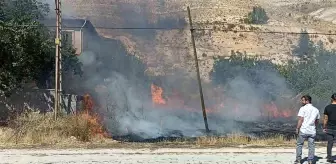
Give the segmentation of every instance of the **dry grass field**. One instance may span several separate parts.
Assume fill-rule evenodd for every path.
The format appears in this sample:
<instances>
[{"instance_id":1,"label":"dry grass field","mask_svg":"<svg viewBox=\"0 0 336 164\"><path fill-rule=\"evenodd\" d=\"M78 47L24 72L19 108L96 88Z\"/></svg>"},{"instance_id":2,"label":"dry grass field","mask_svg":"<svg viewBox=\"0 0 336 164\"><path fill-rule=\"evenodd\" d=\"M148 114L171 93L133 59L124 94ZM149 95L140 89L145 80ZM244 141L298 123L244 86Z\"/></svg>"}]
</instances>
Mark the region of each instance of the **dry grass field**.
<instances>
[{"instance_id":1,"label":"dry grass field","mask_svg":"<svg viewBox=\"0 0 336 164\"><path fill-rule=\"evenodd\" d=\"M215 136L206 136L194 138L182 138L171 141L171 140L157 142L153 143L129 142L122 142L113 140L102 132L100 126L95 119L89 118L84 114L76 116L64 116L55 121L52 114L40 115L42 114L33 113L20 117L8 126L0 128L0 148L16 148L39 147L62 148L104 148L108 147L115 148L143 148L182 147L194 148L219 147L293 147L295 144L295 139L289 140L279 134L268 138L253 138L238 134L232 134L225 137Z\"/></svg>"}]
</instances>

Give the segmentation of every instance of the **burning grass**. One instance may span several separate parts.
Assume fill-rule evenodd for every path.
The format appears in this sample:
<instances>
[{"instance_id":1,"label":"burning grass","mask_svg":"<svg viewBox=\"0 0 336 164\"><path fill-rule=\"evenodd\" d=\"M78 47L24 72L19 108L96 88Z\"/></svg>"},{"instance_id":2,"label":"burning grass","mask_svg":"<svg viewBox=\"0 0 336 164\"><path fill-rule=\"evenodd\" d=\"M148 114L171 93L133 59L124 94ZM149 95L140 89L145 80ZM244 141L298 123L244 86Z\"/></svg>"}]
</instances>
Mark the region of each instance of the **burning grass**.
<instances>
[{"instance_id":1,"label":"burning grass","mask_svg":"<svg viewBox=\"0 0 336 164\"><path fill-rule=\"evenodd\" d=\"M207 148L230 147L290 147L295 146L295 138L289 139L281 135L276 135L271 137L257 138L248 137L240 134L232 134L224 137L218 136L209 136L189 138L161 138L163 139L144 142L130 142L116 141L102 134L97 133L97 130L91 130L94 129L99 129L100 127L93 123L87 120L86 116L81 115L61 117L56 121L53 118L52 114L41 115L39 114L30 114L27 116L22 116L15 121L17 126L15 127L0 128L0 147L5 148L49 147L52 148L129 148L147 148L151 149L162 148Z\"/></svg>"},{"instance_id":2,"label":"burning grass","mask_svg":"<svg viewBox=\"0 0 336 164\"><path fill-rule=\"evenodd\" d=\"M98 117L82 114L67 116L60 116L57 121L55 121L52 113L45 114L29 113L19 117L10 123L9 127L0 128L0 147L3 148L51 147L52 148L132 148L178 148L207 148L230 147L295 147L295 138L282 135L272 135L268 137L251 137L237 133L224 136L183 137L154 139L140 142L126 142L122 140L116 141L106 135L100 124L99 125Z\"/></svg>"},{"instance_id":3,"label":"burning grass","mask_svg":"<svg viewBox=\"0 0 336 164\"><path fill-rule=\"evenodd\" d=\"M8 127L0 128L0 146L3 147L21 146L36 145L52 145L56 146L67 145L76 145L89 142L99 142L104 140L104 133L102 133L100 124L92 117L85 114L74 115L70 116L61 116L55 121L52 113L48 113L44 115L36 113L30 113L21 116L11 122Z\"/></svg>"},{"instance_id":4,"label":"burning grass","mask_svg":"<svg viewBox=\"0 0 336 164\"><path fill-rule=\"evenodd\" d=\"M237 133L224 136L183 137L154 139L138 142L126 142L121 139L118 142L107 136L99 123L97 117L86 114L82 114L66 116L60 116L57 121L54 120L53 113L42 114L34 113L29 113L19 117L10 123L8 127L0 128L0 147L5 148L16 148L39 147L66 148L105 148L109 147L118 148L164 148L162 147L171 148L169 147L198 148L235 147L239 146L248 147L290 147L295 146L295 139L286 137L282 135L273 135L269 137L250 137Z\"/></svg>"}]
</instances>

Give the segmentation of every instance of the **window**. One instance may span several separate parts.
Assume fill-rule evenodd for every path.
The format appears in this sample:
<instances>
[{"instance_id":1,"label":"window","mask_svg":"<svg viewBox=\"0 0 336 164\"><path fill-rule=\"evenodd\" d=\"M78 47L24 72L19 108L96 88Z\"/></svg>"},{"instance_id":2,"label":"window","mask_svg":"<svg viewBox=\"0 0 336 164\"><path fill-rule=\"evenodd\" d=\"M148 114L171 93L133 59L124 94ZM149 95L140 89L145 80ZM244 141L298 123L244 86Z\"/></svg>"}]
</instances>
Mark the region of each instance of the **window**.
<instances>
[{"instance_id":1,"label":"window","mask_svg":"<svg viewBox=\"0 0 336 164\"><path fill-rule=\"evenodd\" d=\"M72 37L73 31L63 31L62 34L62 40L63 42L72 44L72 40L73 38Z\"/></svg>"}]
</instances>

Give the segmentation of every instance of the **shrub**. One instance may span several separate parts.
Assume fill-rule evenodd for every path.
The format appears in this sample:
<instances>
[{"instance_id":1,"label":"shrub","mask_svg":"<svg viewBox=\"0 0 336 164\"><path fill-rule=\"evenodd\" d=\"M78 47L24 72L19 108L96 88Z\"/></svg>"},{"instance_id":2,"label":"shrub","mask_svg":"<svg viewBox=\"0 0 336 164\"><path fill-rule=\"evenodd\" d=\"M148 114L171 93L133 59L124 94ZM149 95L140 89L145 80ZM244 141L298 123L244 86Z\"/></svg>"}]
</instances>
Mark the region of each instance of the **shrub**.
<instances>
[{"instance_id":1,"label":"shrub","mask_svg":"<svg viewBox=\"0 0 336 164\"><path fill-rule=\"evenodd\" d=\"M255 7L252 8L254 9L250 12L249 12L247 17L244 22L250 24L266 24L269 19L265 10L259 6Z\"/></svg>"}]
</instances>

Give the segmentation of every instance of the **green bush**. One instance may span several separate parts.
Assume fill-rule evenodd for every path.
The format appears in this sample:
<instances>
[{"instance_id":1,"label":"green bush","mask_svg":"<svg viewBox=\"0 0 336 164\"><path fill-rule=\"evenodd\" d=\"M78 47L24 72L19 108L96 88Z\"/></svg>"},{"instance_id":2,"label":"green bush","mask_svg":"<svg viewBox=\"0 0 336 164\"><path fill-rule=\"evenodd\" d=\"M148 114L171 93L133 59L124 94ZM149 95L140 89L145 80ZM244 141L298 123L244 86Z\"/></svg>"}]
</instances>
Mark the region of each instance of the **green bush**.
<instances>
[{"instance_id":1,"label":"green bush","mask_svg":"<svg viewBox=\"0 0 336 164\"><path fill-rule=\"evenodd\" d=\"M234 83L238 82L238 83L243 81L248 83L247 85L254 88L254 89L258 89L259 94L270 100L274 99L277 93L275 93L273 88L265 87L264 84L270 86L276 82L273 78L273 75L278 76L280 75L276 65L271 62L272 61L259 59L256 57L247 57L246 53L236 52L232 51L230 58L224 59L226 58L220 58L216 59L213 66L213 70L210 72L210 76L214 84L223 86L227 89L229 89L231 84L235 85ZM236 95L236 91L234 90L234 91Z\"/></svg>"},{"instance_id":2,"label":"green bush","mask_svg":"<svg viewBox=\"0 0 336 164\"><path fill-rule=\"evenodd\" d=\"M293 47L293 54L297 56L299 60L291 60L285 65L278 66L267 60L261 60L255 57L249 59L244 53L236 52L232 52L231 57L228 59L220 58L215 60L212 72L209 74L214 84L226 86L233 79L239 76L244 78L251 86L257 86L259 92L266 92L268 96L279 96L280 92L278 93L274 92L274 88L277 88L276 83L265 83L268 78L273 78L269 74L276 76L278 80L283 80L286 85L293 93L292 97L293 97L299 94L310 94L313 98L314 103L319 107L322 107L330 101L330 95L334 92L336 92L336 86L334 83L336 80L336 50L327 50L321 41L316 44L312 42L305 32L303 33L297 45ZM264 70L265 74L259 74ZM267 84L268 89L263 86ZM308 50L310 51L303 52L303 50Z\"/></svg>"},{"instance_id":3,"label":"green bush","mask_svg":"<svg viewBox=\"0 0 336 164\"><path fill-rule=\"evenodd\" d=\"M262 7L258 6L255 7L254 6L252 11L248 13L247 17L244 22L250 24L266 24L269 19L269 17L268 17L266 12Z\"/></svg>"}]
</instances>

